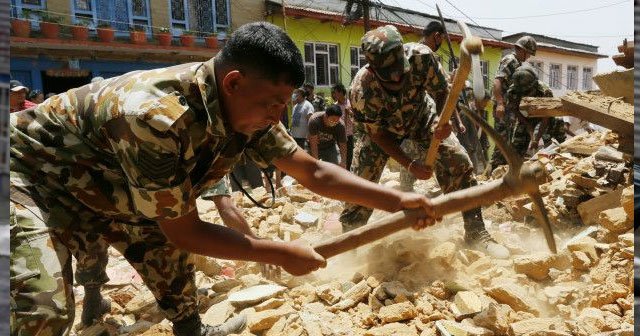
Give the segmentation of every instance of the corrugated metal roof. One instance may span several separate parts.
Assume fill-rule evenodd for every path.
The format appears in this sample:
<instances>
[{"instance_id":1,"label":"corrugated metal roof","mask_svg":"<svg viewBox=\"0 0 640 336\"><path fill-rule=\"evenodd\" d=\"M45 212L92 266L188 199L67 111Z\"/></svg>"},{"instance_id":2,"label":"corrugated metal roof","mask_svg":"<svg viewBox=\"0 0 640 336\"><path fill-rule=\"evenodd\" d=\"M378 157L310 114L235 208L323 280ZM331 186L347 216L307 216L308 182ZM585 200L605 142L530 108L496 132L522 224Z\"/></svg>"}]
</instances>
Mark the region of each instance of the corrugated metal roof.
<instances>
[{"instance_id":1,"label":"corrugated metal roof","mask_svg":"<svg viewBox=\"0 0 640 336\"><path fill-rule=\"evenodd\" d=\"M549 43L539 42L537 44L539 48L544 47L572 53L577 53L586 55L590 55L594 57L601 58L605 58L609 56L601 54L600 54L596 52L584 51L586 50L573 48L565 47Z\"/></svg>"},{"instance_id":2,"label":"corrugated metal roof","mask_svg":"<svg viewBox=\"0 0 640 336\"><path fill-rule=\"evenodd\" d=\"M423 13L392 6L377 4L371 4L370 11L370 18L377 21L384 21L397 24L411 26L421 30L432 21L440 21L436 13ZM310 10L319 13L334 15L337 14L342 15L344 12L346 1L342 0L324 0L320 1L302 0L286 0L284 5L288 8L296 8ZM493 28L474 25L466 23L474 35L486 39L491 39L500 41L502 37L502 30ZM462 34L455 20L445 18L446 31L457 34ZM278 0L267 0L267 2L281 7L282 1Z\"/></svg>"}]
</instances>

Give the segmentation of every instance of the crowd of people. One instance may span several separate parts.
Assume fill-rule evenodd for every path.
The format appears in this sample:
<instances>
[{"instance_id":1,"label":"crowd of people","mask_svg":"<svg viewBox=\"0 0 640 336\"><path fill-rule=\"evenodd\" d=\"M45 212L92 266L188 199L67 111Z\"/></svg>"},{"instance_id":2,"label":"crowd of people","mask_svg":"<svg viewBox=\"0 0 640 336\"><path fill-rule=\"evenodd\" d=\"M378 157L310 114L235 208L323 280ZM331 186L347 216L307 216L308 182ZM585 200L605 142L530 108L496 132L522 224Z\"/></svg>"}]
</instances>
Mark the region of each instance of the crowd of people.
<instances>
[{"instance_id":1,"label":"crowd of people","mask_svg":"<svg viewBox=\"0 0 640 336\"><path fill-rule=\"evenodd\" d=\"M411 192L414 180L435 177L444 194L477 185L475 163L487 159L488 141L475 126L459 115L454 116L455 133L449 124L438 128L438 119L449 90L449 78L435 53L442 43L445 29L436 22L427 26L420 43L405 43L396 27L388 25L369 31L362 38L362 49L368 64L356 73L348 90L342 83L332 86L328 100L305 80L303 56L289 36L275 25L260 21L239 27L216 56L206 62L135 72L108 79L100 79L40 102L42 93L30 91L17 81L11 81L10 153L11 167L10 204L11 240L11 333L16 335L69 334L75 309L72 287L71 256L76 259L75 279L85 290L81 322L88 326L111 309L109 301L100 294L106 281L107 248L112 245L131 263L157 300L159 308L172 323L174 335L226 335L243 330L247 319L241 315L215 327L200 321L193 264L188 263L190 253L277 265L294 275L303 275L326 265L324 258L303 241L284 242L259 239L229 197L233 189L264 186L268 191L274 174L277 188L281 186L281 178L285 173L316 194L346 202L339 219L345 232L366 224L374 208L390 212L420 208L424 214L413 227L419 230L438 221L428 197ZM502 59L494 83L493 97L487 92L478 102L468 90L458 108L487 115L486 104L493 98L498 130L523 152L536 150L539 142L563 132L554 120L532 121L521 115L517 105L523 96L545 96L550 93L523 62L536 51L535 41L531 37L515 43L515 51ZM466 243L499 259L508 256L508 250L493 239L486 229L480 207L462 212ZM404 168L401 191L377 184L390 157ZM195 200L199 197L214 200L225 226L200 220ZM435 167L427 167L424 162L427 148L435 137L441 142Z\"/></svg>"}]
</instances>

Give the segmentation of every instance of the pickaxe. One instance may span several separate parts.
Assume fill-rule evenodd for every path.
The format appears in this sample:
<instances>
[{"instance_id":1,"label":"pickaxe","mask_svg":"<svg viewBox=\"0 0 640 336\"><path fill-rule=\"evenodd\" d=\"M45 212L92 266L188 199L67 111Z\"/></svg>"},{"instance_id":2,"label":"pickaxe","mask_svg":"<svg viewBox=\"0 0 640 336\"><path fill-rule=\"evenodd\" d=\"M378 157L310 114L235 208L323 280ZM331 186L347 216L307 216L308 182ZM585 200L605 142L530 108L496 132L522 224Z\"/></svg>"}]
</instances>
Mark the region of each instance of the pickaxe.
<instances>
[{"instance_id":1,"label":"pickaxe","mask_svg":"<svg viewBox=\"0 0 640 336\"><path fill-rule=\"evenodd\" d=\"M468 210L492 204L502 199L526 193L532 198L537 219L543 230L549 248L553 253L557 253L555 241L538 186L545 182L545 170L543 165L539 162L524 161L506 141L477 114L464 111L466 115L494 140L498 148L504 155L509 165L509 169L506 175L500 179L484 184L442 195L432 200L436 217ZM412 209L398 212L385 217L379 220L343 234L333 237L314 245L314 249L325 258L329 258L377 240L396 232L413 226L418 219L426 215L422 209ZM445 104L443 114L449 107L451 113L463 85L456 86L456 80L462 75L462 84L468 75L471 62L469 51L478 52L483 48L480 39L472 37L469 33L461 43L461 64L454 79L454 83ZM441 120L448 121L449 117L441 116Z\"/></svg>"}]
</instances>

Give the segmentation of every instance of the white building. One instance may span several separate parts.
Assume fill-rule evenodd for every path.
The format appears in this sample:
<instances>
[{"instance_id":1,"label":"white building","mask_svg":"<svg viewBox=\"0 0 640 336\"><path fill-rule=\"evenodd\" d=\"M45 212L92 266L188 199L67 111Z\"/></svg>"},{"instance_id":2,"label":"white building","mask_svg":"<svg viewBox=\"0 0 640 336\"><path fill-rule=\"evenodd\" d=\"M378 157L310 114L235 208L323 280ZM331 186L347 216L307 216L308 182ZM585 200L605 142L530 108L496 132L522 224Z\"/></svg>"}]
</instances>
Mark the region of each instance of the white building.
<instances>
[{"instance_id":1,"label":"white building","mask_svg":"<svg viewBox=\"0 0 640 336\"><path fill-rule=\"evenodd\" d=\"M609 57L600 53L599 55L597 46L573 42L543 35L527 33L523 32L503 37L503 41L514 43L521 37L525 35L532 36L537 42L537 54L527 60L538 70L538 78L550 86L556 97L563 95L568 91L580 90L578 91L595 90L598 88L591 78L597 73L597 59Z\"/></svg>"}]
</instances>

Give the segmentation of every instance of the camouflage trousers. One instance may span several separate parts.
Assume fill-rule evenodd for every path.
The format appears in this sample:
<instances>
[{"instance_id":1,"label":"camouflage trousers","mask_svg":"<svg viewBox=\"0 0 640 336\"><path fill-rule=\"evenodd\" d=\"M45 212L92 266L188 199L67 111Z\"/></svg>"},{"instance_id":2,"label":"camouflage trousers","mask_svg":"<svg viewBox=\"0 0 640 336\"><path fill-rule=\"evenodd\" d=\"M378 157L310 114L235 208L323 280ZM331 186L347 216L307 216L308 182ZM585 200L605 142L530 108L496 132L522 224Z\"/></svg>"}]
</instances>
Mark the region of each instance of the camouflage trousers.
<instances>
[{"instance_id":1,"label":"camouflage trousers","mask_svg":"<svg viewBox=\"0 0 640 336\"><path fill-rule=\"evenodd\" d=\"M494 130L509 144L511 139L509 131L514 125L513 124L514 121L509 112L505 111L505 114L503 118L496 118L494 112ZM506 160L497 146L496 146L493 151L490 163L492 170L499 166L507 164Z\"/></svg>"},{"instance_id":2,"label":"camouflage trousers","mask_svg":"<svg viewBox=\"0 0 640 336\"><path fill-rule=\"evenodd\" d=\"M513 118L510 129L507 135L508 143L514 148L516 152L525 155L529 154L528 151L533 131L537 132L542 123L541 124L541 119L535 118L526 119L528 124L526 124L516 118ZM556 139L560 143L564 142L566 138L563 121L558 118L550 118L547 129L541 138L545 147L551 145L552 139ZM506 164L505 160L502 164ZM491 166L495 168L497 166Z\"/></svg>"},{"instance_id":3,"label":"camouflage trousers","mask_svg":"<svg viewBox=\"0 0 640 336\"><path fill-rule=\"evenodd\" d=\"M47 222L48 214L27 198L21 196L19 201L14 201L12 196L10 207L11 252L10 259L11 308L10 321L11 335L49 335L56 336L68 334L74 319L75 306L72 285L74 280L71 265L71 256L77 260L75 277L78 284L86 286L101 285L109 281L106 271L108 245L113 246L128 260L154 295L158 304L169 320L176 322L198 313L198 303L196 292L194 266L189 260L189 253L179 249L168 241L158 226L132 226L88 215L92 212L69 208L72 226L57 226Z\"/></svg>"},{"instance_id":4,"label":"camouflage trousers","mask_svg":"<svg viewBox=\"0 0 640 336\"><path fill-rule=\"evenodd\" d=\"M453 134L442 141L438 149L438 158L435 164L435 176L443 192L447 193L477 185L477 182L473 173L473 167L465 150ZM376 144L372 141L368 134L358 131L356 135L356 142L354 148L354 155L351 170L354 174L373 182L378 182L381 176L389 156ZM344 231L348 231L366 224L373 210L359 205L346 203L340 218ZM409 140L404 140L402 146L403 150L407 150L407 155L416 160L424 160L430 141L421 142ZM463 213L466 230L485 229L481 214L480 209L474 209Z\"/></svg>"}]
</instances>

